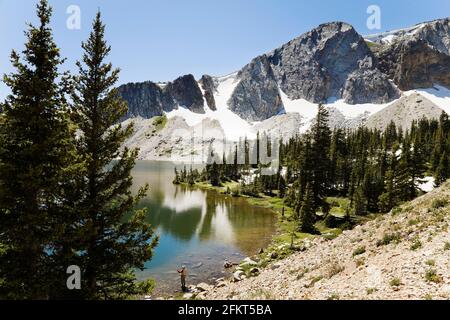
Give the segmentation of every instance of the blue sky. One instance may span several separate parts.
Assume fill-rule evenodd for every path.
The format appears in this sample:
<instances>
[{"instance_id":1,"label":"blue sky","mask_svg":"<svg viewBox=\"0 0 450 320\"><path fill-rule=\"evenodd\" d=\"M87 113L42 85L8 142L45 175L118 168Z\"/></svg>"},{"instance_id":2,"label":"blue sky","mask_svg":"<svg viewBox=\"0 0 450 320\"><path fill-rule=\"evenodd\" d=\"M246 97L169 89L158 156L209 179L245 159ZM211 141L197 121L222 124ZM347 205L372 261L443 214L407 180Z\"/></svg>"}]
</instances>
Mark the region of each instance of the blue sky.
<instances>
[{"instance_id":1,"label":"blue sky","mask_svg":"<svg viewBox=\"0 0 450 320\"><path fill-rule=\"evenodd\" d=\"M201 74L224 75L239 69L256 56L273 49L322 23L336 20L349 22L362 34L375 33L379 30L368 30L366 23L368 16L366 12L368 6L374 4L381 8L381 31L391 30L438 18L450 16L450 0L339 0L163 0L49 0L54 9L53 26L56 41L62 50L62 55L68 59L65 68L73 71L74 62L81 56L80 43L87 37L95 12L100 8L107 27L107 39L112 47L111 62L122 69L120 83L149 80L158 81L172 80L181 75L191 73L200 78ZM23 50L25 22L35 22L35 0L0 0L0 74L12 71L9 61L10 49ZM66 29L66 10L69 5L78 5L81 10L81 30ZM8 91L0 82L0 99L4 98Z\"/></svg>"}]
</instances>

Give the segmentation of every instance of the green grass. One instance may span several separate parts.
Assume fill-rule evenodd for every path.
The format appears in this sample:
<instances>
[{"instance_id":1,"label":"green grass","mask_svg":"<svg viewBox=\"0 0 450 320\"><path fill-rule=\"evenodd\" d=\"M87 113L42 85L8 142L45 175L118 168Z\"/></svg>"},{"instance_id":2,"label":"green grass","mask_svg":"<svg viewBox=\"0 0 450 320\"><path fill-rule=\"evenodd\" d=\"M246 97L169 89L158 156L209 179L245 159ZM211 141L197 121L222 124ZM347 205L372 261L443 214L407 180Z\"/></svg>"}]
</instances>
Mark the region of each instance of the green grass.
<instances>
[{"instance_id":1,"label":"green grass","mask_svg":"<svg viewBox=\"0 0 450 320\"><path fill-rule=\"evenodd\" d=\"M379 291L375 288L367 288L366 291L367 294L370 295L377 291Z\"/></svg>"},{"instance_id":2,"label":"green grass","mask_svg":"<svg viewBox=\"0 0 450 320\"><path fill-rule=\"evenodd\" d=\"M443 248L445 251L450 250L450 242L446 242L444 245L444 248Z\"/></svg>"},{"instance_id":3,"label":"green grass","mask_svg":"<svg viewBox=\"0 0 450 320\"><path fill-rule=\"evenodd\" d=\"M153 126L155 126L156 131L160 131L160 130L164 129L167 123L167 118L164 114L163 116L158 116L153 118Z\"/></svg>"},{"instance_id":4,"label":"green grass","mask_svg":"<svg viewBox=\"0 0 450 320\"><path fill-rule=\"evenodd\" d=\"M443 280L441 276L437 274L436 270L431 268L426 271L425 278L428 282L439 283L441 283Z\"/></svg>"},{"instance_id":5,"label":"green grass","mask_svg":"<svg viewBox=\"0 0 450 320\"><path fill-rule=\"evenodd\" d=\"M434 199L432 203L432 208L434 209L438 209L446 207L448 204L448 200L446 199Z\"/></svg>"},{"instance_id":6,"label":"green grass","mask_svg":"<svg viewBox=\"0 0 450 320\"><path fill-rule=\"evenodd\" d=\"M377 241L377 246L388 245L391 243L399 243L401 239L400 234L396 233L391 233L393 234L384 234L383 238L381 240Z\"/></svg>"},{"instance_id":7,"label":"green grass","mask_svg":"<svg viewBox=\"0 0 450 320\"><path fill-rule=\"evenodd\" d=\"M402 284L400 279L398 278L394 278L390 281L389 285L390 283L390 286L394 287L398 287Z\"/></svg>"},{"instance_id":8,"label":"green grass","mask_svg":"<svg viewBox=\"0 0 450 320\"><path fill-rule=\"evenodd\" d=\"M429 259L431 260L427 260L426 263L425 261L426 265L431 266L435 266L436 262L435 264L435 260Z\"/></svg>"},{"instance_id":9,"label":"green grass","mask_svg":"<svg viewBox=\"0 0 450 320\"><path fill-rule=\"evenodd\" d=\"M319 275L320 276L313 277L310 282L310 283L306 285L306 288L310 288L314 286L315 284L316 283L323 279L323 276Z\"/></svg>"},{"instance_id":10,"label":"green grass","mask_svg":"<svg viewBox=\"0 0 450 320\"><path fill-rule=\"evenodd\" d=\"M331 214L337 217L344 217L347 209L350 205L350 201L348 198L336 197L329 197L325 200L330 204L330 214Z\"/></svg>"},{"instance_id":11,"label":"green grass","mask_svg":"<svg viewBox=\"0 0 450 320\"><path fill-rule=\"evenodd\" d=\"M365 246L363 246L356 248L353 252L353 257L363 254L367 251L366 250Z\"/></svg>"},{"instance_id":12,"label":"green grass","mask_svg":"<svg viewBox=\"0 0 450 320\"><path fill-rule=\"evenodd\" d=\"M414 251L421 248L422 246L422 244L420 240L416 239L411 246L410 249Z\"/></svg>"}]
</instances>

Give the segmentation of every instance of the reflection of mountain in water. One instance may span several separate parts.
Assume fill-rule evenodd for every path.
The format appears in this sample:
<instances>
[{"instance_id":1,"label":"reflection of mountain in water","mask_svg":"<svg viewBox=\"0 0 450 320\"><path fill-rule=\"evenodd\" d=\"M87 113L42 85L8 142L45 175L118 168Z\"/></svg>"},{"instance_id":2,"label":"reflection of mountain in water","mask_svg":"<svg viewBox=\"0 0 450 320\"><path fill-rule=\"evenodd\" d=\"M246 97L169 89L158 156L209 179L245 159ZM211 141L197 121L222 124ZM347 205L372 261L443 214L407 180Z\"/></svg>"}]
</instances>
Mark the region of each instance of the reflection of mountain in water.
<instances>
[{"instance_id":1,"label":"reflection of mountain in water","mask_svg":"<svg viewBox=\"0 0 450 320\"><path fill-rule=\"evenodd\" d=\"M179 279L175 269L184 263L191 270L190 277L198 282L208 282L213 277L221 277L223 269L223 260L227 258L236 261L257 252L258 249L267 245L275 229L276 216L267 209L250 206L244 199L228 197L214 192L173 185L173 164L145 161L138 161L133 173L133 185L135 193L138 187L148 183L150 187L147 197L141 201L140 206L148 208L148 220L158 232L160 236L159 244L156 248L152 260L145 264L146 270L137 272L139 279L155 278L159 283L167 286L169 291L178 288Z\"/></svg>"},{"instance_id":2,"label":"reflection of mountain in water","mask_svg":"<svg viewBox=\"0 0 450 320\"><path fill-rule=\"evenodd\" d=\"M138 162L139 167L134 175L134 185L139 186L149 182L150 188L148 196L140 203L140 207L147 207L149 212L148 222L162 234L169 235L178 241L189 242L194 239L201 242L211 241L225 245L236 247L245 252L251 252L257 250L258 243L266 241L274 231L274 217L267 209L250 206L244 199L228 197L212 191L206 191L183 186L176 186L172 184L173 176L173 168L166 165L157 165L153 163L147 168L147 163Z\"/></svg>"}]
</instances>

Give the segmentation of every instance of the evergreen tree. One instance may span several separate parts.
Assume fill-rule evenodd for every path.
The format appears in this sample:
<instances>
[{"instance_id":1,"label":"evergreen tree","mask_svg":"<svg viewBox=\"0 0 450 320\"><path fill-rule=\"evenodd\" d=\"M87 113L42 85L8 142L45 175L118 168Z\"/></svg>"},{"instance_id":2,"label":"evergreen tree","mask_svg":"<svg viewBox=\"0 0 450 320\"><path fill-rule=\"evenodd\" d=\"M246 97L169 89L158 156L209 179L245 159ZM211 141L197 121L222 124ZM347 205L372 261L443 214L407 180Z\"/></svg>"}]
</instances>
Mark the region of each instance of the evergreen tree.
<instances>
[{"instance_id":1,"label":"evergreen tree","mask_svg":"<svg viewBox=\"0 0 450 320\"><path fill-rule=\"evenodd\" d=\"M218 164L214 161L211 167L209 175L210 182L212 186L219 186L220 184L220 173Z\"/></svg>"},{"instance_id":2,"label":"evergreen tree","mask_svg":"<svg viewBox=\"0 0 450 320\"><path fill-rule=\"evenodd\" d=\"M367 213L368 201L362 186L361 186L356 189L356 190L353 197L353 213L356 215L360 215L360 216L368 214Z\"/></svg>"},{"instance_id":3,"label":"evergreen tree","mask_svg":"<svg viewBox=\"0 0 450 320\"><path fill-rule=\"evenodd\" d=\"M385 192L381 195L380 196L378 205L382 213L383 212L389 212L396 204L397 206L397 199L395 187L395 179L393 170L388 170L386 174L386 181Z\"/></svg>"},{"instance_id":4,"label":"evergreen tree","mask_svg":"<svg viewBox=\"0 0 450 320\"><path fill-rule=\"evenodd\" d=\"M47 299L57 281L58 274L54 260L55 240L64 237L64 225L71 222L66 221L66 186L73 177L73 161L76 157L74 150L74 131L70 124L66 110L67 104L64 95L66 91L59 69L63 61L52 36L52 31L49 25L52 12L46 0L41 0L37 6L38 26L30 25L26 35L27 40L26 47L21 55L13 51L11 55L11 61L16 71L12 74L4 76L4 82L12 91L4 103L0 129L0 243L2 247L0 254L0 298L15 299Z\"/></svg>"},{"instance_id":5,"label":"evergreen tree","mask_svg":"<svg viewBox=\"0 0 450 320\"><path fill-rule=\"evenodd\" d=\"M113 69L111 63L104 62L111 50L103 38L105 29L99 12L93 23L93 29L87 41L82 44L84 51L82 62L78 62L79 74L76 78L76 88L73 98L76 114L75 119L82 133L79 137L77 147L84 163L84 170L79 173L79 188L80 202L75 209L80 218L77 232L80 236L78 245L73 247L74 261L81 267L83 274L80 295L87 299L110 299L125 298L131 295L141 293L145 286L137 285L133 269L144 269L144 263L152 257L152 249L157 245L157 237L153 237L153 229L145 222L146 210L134 210L139 200L145 195L148 186L141 187L136 195L131 194L132 179L131 172L138 155L138 150L121 149L124 142L133 132L132 124L125 127L117 123L126 114L127 108L125 103L119 98L117 90L112 88L118 80L119 69Z\"/></svg>"},{"instance_id":6,"label":"evergreen tree","mask_svg":"<svg viewBox=\"0 0 450 320\"><path fill-rule=\"evenodd\" d=\"M315 214L314 193L312 189L309 184L306 188L306 194L300 210L300 231L307 233L315 233L316 231L315 226L314 228Z\"/></svg>"},{"instance_id":7,"label":"evergreen tree","mask_svg":"<svg viewBox=\"0 0 450 320\"><path fill-rule=\"evenodd\" d=\"M316 207L322 206L324 197L327 193L329 189L329 174L330 168L329 153L331 141L331 133L328 122L329 113L325 106L319 105L318 110L318 114L315 122L311 129L312 146L311 147L311 154L312 176L311 185L314 195L314 200Z\"/></svg>"},{"instance_id":8,"label":"evergreen tree","mask_svg":"<svg viewBox=\"0 0 450 320\"><path fill-rule=\"evenodd\" d=\"M438 187L448 179L450 178L450 173L449 160L447 152L444 152L442 155L437 168L434 176L435 180L435 186Z\"/></svg>"}]
</instances>

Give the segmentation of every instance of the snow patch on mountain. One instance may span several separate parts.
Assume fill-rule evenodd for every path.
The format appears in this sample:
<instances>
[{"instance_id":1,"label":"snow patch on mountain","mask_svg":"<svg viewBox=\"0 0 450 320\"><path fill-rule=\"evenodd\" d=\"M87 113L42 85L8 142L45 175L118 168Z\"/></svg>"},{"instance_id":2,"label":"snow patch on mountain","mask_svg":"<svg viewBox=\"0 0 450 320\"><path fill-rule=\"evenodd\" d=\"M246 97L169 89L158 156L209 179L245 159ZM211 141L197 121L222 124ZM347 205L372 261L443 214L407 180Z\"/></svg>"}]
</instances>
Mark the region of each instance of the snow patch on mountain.
<instances>
[{"instance_id":1,"label":"snow patch on mountain","mask_svg":"<svg viewBox=\"0 0 450 320\"><path fill-rule=\"evenodd\" d=\"M237 78L237 73L233 73L223 77L216 78L218 84L217 89L214 95L217 110L213 111L209 107L205 106L205 113L201 114L195 113L185 108L181 107L167 113L166 114L169 119L176 117L180 117L184 119L188 125L192 127L200 124L204 120L208 118L212 120L217 120L224 131L227 139L234 141L238 141L242 137L247 137L253 140L256 136L252 129L252 124L243 119L231 111L228 107L228 101L239 82Z\"/></svg>"},{"instance_id":2,"label":"snow patch on mountain","mask_svg":"<svg viewBox=\"0 0 450 320\"><path fill-rule=\"evenodd\" d=\"M189 127L200 127L204 120L217 120L226 138L231 141L237 141L241 138L246 137L254 140L258 131L265 131L277 135L280 131L285 135L289 130L293 133L305 133L310 127L317 114L318 104L312 103L304 99L291 99L280 89L280 95L287 117L275 116L262 122L249 122L243 119L229 109L228 101L239 82L238 75L234 73L227 76L215 78L218 84L217 89L214 95L217 110L213 111L205 104L205 114L195 113L185 108L181 107L166 114L169 119L177 117L183 118ZM348 104L342 99L329 99L329 103L323 104L328 108L333 119L330 119L330 127L348 127L355 128L364 124L369 117L398 102L400 99L384 104ZM450 115L450 89L437 85L429 89L420 89L403 92L403 96L409 96L413 94L420 94L435 104ZM300 118L289 116L291 114L298 114ZM287 121L281 131L282 121Z\"/></svg>"},{"instance_id":3,"label":"snow patch on mountain","mask_svg":"<svg viewBox=\"0 0 450 320\"><path fill-rule=\"evenodd\" d=\"M384 44L391 44L394 40L400 36L410 36L415 34L420 31L423 27L427 25L427 23L422 23L412 27L393 30L375 34L365 36L364 39L367 41Z\"/></svg>"}]
</instances>

